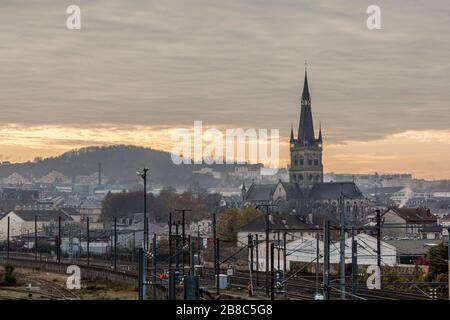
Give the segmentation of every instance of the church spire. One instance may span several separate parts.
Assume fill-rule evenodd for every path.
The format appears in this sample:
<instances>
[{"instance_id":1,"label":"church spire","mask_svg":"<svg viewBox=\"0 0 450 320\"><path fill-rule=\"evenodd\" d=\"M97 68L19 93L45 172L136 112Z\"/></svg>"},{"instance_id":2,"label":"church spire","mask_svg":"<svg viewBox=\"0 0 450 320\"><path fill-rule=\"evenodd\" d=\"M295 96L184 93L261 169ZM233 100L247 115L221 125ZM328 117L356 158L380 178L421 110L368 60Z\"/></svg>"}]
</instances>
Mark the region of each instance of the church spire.
<instances>
[{"instance_id":1,"label":"church spire","mask_svg":"<svg viewBox=\"0 0 450 320\"><path fill-rule=\"evenodd\" d=\"M311 99L309 91L308 81L307 74L307 63L305 60L305 72L304 85L302 95L302 103L307 103L308 101L310 105Z\"/></svg>"},{"instance_id":2,"label":"church spire","mask_svg":"<svg viewBox=\"0 0 450 320\"><path fill-rule=\"evenodd\" d=\"M315 138L313 124L311 105L311 98L309 90L306 66L306 61L305 64L305 76L302 96L301 103L301 111L298 132L298 142L302 144L313 145L315 142Z\"/></svg>"},{"instance_id":3,"label":"church spire","mask_svg":"<svg viewBox=\"0 0 450 320\"><path fill-rule=\"evenodd\" d=\"M322 137L321 125L320 123L319 130L318 142L321 143L323 142Z\"/></svg>"}]
</instances>

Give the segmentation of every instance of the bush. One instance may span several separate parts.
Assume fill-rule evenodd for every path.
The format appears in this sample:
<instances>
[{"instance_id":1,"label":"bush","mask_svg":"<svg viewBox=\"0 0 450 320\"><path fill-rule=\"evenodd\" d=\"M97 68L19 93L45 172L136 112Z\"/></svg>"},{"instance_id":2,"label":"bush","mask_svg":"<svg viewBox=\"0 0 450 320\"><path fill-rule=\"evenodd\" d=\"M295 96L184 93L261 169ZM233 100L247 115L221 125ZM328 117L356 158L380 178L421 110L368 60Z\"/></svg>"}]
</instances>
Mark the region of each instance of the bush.
<instances>
[{"instance_id":1,"label":"bush","mask_svg":"<svg viewBox=\"0 0 450 320\"><path fill-rule=\"evenodd\" d=\"M7 286L12 285L14 285L18 282L13 274L13 273L15 269L15 266L9 263L8 263L3 266L5 271L4 279L2 283L2 284Z\"/></svg>"}]
</instances>

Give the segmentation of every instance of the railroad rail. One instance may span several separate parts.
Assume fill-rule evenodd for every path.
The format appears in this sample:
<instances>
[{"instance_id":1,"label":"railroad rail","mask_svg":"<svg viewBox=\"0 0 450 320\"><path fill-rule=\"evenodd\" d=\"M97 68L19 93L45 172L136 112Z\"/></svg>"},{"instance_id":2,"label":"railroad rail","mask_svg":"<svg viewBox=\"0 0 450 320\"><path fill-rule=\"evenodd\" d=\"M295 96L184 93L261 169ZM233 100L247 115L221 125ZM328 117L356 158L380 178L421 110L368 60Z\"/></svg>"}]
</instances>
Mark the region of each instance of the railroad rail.
<instances>
[{"instance_id":1,"label":"railroad rail","mask_svg":"<svg viewBox=\"0 0 450 320\"><path fill-rule=\"evenodd\" d=\"M60 273L66 273L67 266L75 264L81 267L83 277L98 278L107 280L117 283L131 285L137 285L137 267L136 263L125 261L117 261L117 271L114 271L108 260L91 258L89 266L87 265L87 261L83 259L72 261L66 258L59 263L49 256L44 256L44 259L35 259L33 254L27 253L16 253L10 252L9 260L19 266L34 268L39 268ZM423 294L410 293L387 290L370 290L359 286L357 296L352 298L363 300L425 300L430 298ZM313 299L316 292L316 286L315 281L302 277L294 275L287 275L288 280L286 298L300 300L309 300ZM250 280L248 272L237 270L230 278L232 287L236 289L246 290ZM70 290L66 290L53 286L47 282L43 281L35 280L37 284L48 287L53 292L55 297L59 296L65 299L77 299L78 297ZM201 277L202 285L215 286L213 269L204 267L203 272ZM332 299L339 299L339 284L335 284L330 287L331 290L330 295ZM255 276L253 276L254 290L257 294L265 292L265 286L255 287ZM260 272L259 277L260 284L265 284L265 272ZM0 262L4 262L8 260L5 253L0 253ZM157 263L157 270L164 270L168 266ZM349 299L352 299L350 292L351 288L349 286L347 292ZM151 268L149 268L149 278L151 281ZM276 294L281 297L285 294Z\"/></svg>"}]
</instances>

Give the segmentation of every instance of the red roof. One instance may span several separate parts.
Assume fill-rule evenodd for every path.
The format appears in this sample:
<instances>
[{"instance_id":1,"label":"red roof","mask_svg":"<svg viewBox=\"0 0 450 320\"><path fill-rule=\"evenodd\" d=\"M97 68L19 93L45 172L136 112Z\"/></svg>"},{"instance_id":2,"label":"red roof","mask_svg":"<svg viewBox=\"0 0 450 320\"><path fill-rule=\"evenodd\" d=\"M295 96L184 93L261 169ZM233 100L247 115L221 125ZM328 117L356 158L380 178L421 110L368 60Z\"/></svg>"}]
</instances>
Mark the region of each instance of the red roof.
<instances>
[{"instance_id":1,"label":"red roof","mask_svg":"<svg viewBox=\"0 0 450 320\"><path fill-rule=\"evenodd\" d=\"M421 207L417 208L393 208L392 210L398 214L401 217L408 223L437 223L437 218L432 214L431 213L429 209Z\"/></svg>"}]
</instances>

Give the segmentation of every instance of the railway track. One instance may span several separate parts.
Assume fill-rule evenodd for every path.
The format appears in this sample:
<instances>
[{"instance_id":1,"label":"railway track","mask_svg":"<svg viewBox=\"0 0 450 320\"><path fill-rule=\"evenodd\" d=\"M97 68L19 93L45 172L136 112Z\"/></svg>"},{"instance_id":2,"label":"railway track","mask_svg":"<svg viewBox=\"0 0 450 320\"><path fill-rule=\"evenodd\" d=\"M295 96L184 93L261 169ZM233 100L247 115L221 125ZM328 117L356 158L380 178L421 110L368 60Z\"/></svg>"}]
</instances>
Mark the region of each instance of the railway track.
<instances>
[{"instance_id":1,"label":"railway track","mask_svg":"<svg viewBox=\"0 0 450 320\"><path fill-rule=\"evenodd\" d=\"M293 275L286 274L287 284L287 298L298 299L314 299L314 295L316 290L315 280L308 279L313 277ZM365 300L425 300L430 298L423 294L407 293L389 290L371 290L359 287L356 299ZM236 289L246 290L249 283L249 276L248 272L240 271L235 271L234 275L230 277L231 281L231 286ZM135 276L137 276L136 263L130 262L118 261L118 272ZM201 279L202 283L206 285L215 286L215 276L212 268L208 268L204 267ZM66 299L79 299L71 290L64 291L64 289L52 287L52 284L46 283L40 283L47 287ZM90 258L90 268L111 270L111 265L109 261ZM254 291L259 292L265 292L265 272L260 272L259 277L259 281L261 285L259 288L254 285ZM36 261L33 254L10 254L10 258ZM330 295L332 299L340 299L339 284L332 284ZM81 260L72 262L87 267L87 261ZM349 285L346 290L349 299L351 299L351 288ZM158 265L157 268L162 271L168 267L164 265ZM63 259L62 262L69 263L69 259ZM255 276L253 276L253 283L255 284ZM151 269L148 269L150 279L150 275Z\"/></svg>"}]
</instances>

